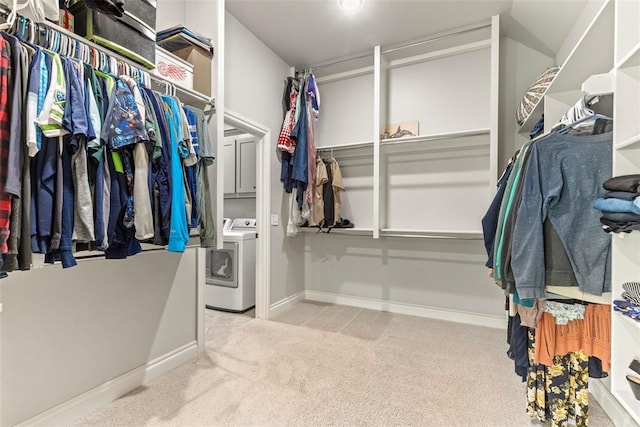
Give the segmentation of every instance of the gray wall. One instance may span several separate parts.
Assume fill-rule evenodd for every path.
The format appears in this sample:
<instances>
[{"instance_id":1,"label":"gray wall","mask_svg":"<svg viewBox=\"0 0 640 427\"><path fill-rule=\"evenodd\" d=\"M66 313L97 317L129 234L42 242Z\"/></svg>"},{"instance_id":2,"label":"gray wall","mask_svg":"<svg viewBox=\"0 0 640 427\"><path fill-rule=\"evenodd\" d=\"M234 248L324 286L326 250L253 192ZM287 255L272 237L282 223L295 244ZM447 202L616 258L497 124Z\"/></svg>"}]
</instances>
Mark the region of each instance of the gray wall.
<instances>
[{"instance_id":1,"label":"gray wall","mask_svg":"<svg viewBox=\"0 0 640 427\"><path fill-rule=\"evenodd\" d=\"M329 234L307 237L305 274L308 290L357 297L474 313L498 317L503 315L504 299L502 292L488 279L485 266L486 256L482 241L446 241L442 240L385 238L376 241L368 237L355 237Z\"/></svg>"},{"instance_id":2,"label":"gray wall","mask_svg":"<svg viewBox=\"0 0 640 427\"><path fill-rule=\"evenodd\" d=\"M226 98L225 107L271 129L271 144L273 148L271 181L272 196L271 205L271 213L280 215L280 225L271 229L271 304L304 290L304 247L302 238L289 239L285 237L286 214L282 214L286 205L280 180L280 163L276 151L276 143L283 117L281 103L284 81L290 70L288 65L231 15L227 13L226 22L225 93Z\"/></svg>"},{"instance_id":3,"label":"gray wall","mask_svg":"<svg viewBox=\"0 0 640 427\"><path fill-rule=\"evenodd\" d=\"M501 37L500 71L500 95L499 114L500 120L499 129L499 170L502 171L511 157L529 138L528 133L519 134L519 126L516 121L516 110L525 93L535 80L545 69L554 65L553 58L538 52L517 41L507 37Z\"/></svg>"},{"instance_id":4,"label":"gray wall","mask_svg":"<svg viewBox=\"0 0 640 427\"><path fill-rule=\"evenodd\" d=\"M0 370L2 377L0 388L1 426L14 425L105 383L196 340L196 249L188 249L184 255L165 252L142 253L125 260L111 260L97 259L80 261L76 267L63 270L59 264L25 272L17 272L2 280L2 297L3 301Z\"/></svg>"}]
</instances>

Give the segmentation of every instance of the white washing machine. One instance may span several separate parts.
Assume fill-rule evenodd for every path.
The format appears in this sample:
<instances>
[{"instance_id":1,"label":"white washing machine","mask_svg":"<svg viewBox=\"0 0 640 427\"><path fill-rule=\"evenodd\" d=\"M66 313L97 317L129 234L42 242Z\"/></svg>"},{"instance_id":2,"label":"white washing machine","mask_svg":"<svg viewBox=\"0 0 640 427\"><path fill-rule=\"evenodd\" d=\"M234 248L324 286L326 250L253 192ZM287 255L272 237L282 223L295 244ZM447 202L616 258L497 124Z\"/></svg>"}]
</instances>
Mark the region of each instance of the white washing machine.
<instances>
[{"instance_id":1,"label":"white washing machine","mask_svg":"<svg viewBox=\"0 0 640 427\"><path fill-rule=\"evenodd\" d=\"M224 241L222 250L208 249L206 259L206 271L205 304L209 308L235 312L243 312L255 306L256 258L256 220L252 218L239 218L232 221L225 219L223 229Z\"/></svg>"}]
</instances>

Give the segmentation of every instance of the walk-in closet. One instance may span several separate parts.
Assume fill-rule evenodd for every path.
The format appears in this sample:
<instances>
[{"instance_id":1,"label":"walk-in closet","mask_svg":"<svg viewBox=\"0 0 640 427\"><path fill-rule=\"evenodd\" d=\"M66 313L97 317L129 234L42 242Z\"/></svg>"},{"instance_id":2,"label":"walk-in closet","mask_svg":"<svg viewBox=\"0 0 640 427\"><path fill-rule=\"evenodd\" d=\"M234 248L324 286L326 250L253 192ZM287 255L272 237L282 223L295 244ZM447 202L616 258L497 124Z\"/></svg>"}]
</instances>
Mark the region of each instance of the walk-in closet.
<instances>
[{"instance_id":1,"label":"walk-in closet","mask_svg":"<svg viewBox=\"0 0 640 427\"><path fill-rule=\"evenodd\" d=\"M279 425L614 426L640 426L640 30L639 0L303 0L0 0L0 426L101 425Z\"/></svg>"}]
</instances>

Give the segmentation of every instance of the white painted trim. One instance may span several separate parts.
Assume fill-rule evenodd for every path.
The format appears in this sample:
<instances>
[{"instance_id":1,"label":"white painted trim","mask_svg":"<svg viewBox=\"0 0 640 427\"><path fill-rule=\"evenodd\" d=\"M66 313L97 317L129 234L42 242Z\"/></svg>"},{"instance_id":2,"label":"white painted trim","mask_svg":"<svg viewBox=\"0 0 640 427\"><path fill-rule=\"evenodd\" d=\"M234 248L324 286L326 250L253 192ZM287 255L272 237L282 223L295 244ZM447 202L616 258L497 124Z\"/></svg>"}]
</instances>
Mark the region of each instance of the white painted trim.
<instances>
[{"instance_id":1,"label":"white painted trim","mask_svg":"<svg viewBox=\"0 0 640 427\"><path fill-rule=\"evenodd\" d=\"M378 44L374 49L374 93L373 142L373 229L373 239L380 239L380 229L385 226L382 208L383 199L384 195L381 186L381 166L380 137L381 132L386 121L386 99L387 63L381 52L381 48Z\"/></svg>"},{"instance_id":2,"label":"white painted trim","mask_svg":"<svg viewBox=\"0 0 640 427\"><path fill-rule=\"evenodd\" d=\"M251 134L257 137L257 170L256 209L257 231L258 235L256 251L256 303L255 308L256 318L268 320L270 313L270 277L271 255L270 249L271 241L270 216L271 212L271 154L272 156L271 131L262 125L227 109L224 113L224 122L236 128Z\"/></svg>"},{"instance_id":3,"label":"white painted trim","mask_svg":"<svg viewBox=\"0 0 640 427\"><path fill-rule=\"evenodd\" d=\"M196 314L197 318L196 331L198 354L203 355L205 351L205 312L204 314L205 306L204 290L206 278L206 253L207 249L203 248L196 248L196 281L197 285L196 296Z\"/></svg>"},{"instance_id":4,"label":"white painted trim","mask_svg":"<svg viewBox=\"0 0 640 427\"><path fill-rule=\"evenodd\" d=\"M225 82L224 78L225 68L225 31L226 9L225 0L217 0L217 34L216 46L217 50L215 54L217 79L215 83L216 91L215 97L216 99L216 153L218 153L218 159L221 159L220 153L223 153L224 147L225 92ZM216 249L222 249L224 241L223 232L224 202L224 162L216 161L215 204L216 236ZM201 309L203 312L206 306L202 304Z\"/></svg>"},{"instance_id":5,"label":"white painted trim","mask_svg":"<svg viewBox=\"0 0 640 427\"><path fill-rule=\"evenodd\" d=\"M284 312L305 299L305 291L301 291L272 304L271 304L269 316L271 318L280 314Z\"/></svg>"},{"instance_id":6,"label":"white painted trim","mask_svg":"<svg viewBox=\"0 0 640 427\"><path fill-rule=\"evenodd\" d=\"M638 425L633 418L614 396L611 392L600 380L594 379L589 379L589 391L598 402L615 426L626 427L634 427Z\"/></svg>"},{"instance_id":7,"label":"white painted trim","mask_svg":"<svg viewBox=\"0 0 640 427\"><path fill-rule=\"evenodd\" d=\"M197 342L191 342L134 370L119 376L42 413L26 420L17 425L20 427L61 425L70 423L88 414L97 409L105 406L132 390L185 363L198 357L198 349Z\"/></svg>"},{"instance_id":8,"label":"white painted trim","mask_svg":"<svg viewBox=\"0 0 640 427\"><path fill-rule=\"evenodd\" d=\"M491 200L497 191L496 184L499 177L498 165L499 151L499 135L500 113L499 109L500 95L500 16L496 15L492 17L491 34L491 67L490 98L490 157L489 196Z\"/></svg>"},{"instance_id":9,"label":"white painted trim","mask_svg":"<svg viewBox=\"0 0 640 427\"><path fill-rule=\"evenodd\" d=\"M504 316L494 316L476 313L411 304L406 303L359 297L337 294L313 291L306 290L305 293L305 299L314 301L344 305L375 310L386 311L395 313L455 322L502 329L506 329L507 323Z\"/></svg>"}]
</instances>

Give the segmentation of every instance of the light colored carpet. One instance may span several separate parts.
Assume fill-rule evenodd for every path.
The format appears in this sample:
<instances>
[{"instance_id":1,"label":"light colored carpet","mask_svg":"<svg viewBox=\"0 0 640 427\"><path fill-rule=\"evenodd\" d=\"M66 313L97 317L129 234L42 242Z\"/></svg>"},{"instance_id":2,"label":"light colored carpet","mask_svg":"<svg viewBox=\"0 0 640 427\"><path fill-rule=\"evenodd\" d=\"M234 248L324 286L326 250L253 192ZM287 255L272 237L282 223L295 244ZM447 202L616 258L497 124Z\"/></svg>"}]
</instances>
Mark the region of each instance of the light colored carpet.
<instances>
[{"instance_id":1,"label":"light colored carpet","mask_svg":"<svg viewBox=\"0 0 640 427\"><path fill-rule=\"evenodd\" d=\"M505 331L349 307L307 302L302 302L273 321L261 321L247 316L207 311L207 356L177 368L98 411L78 421L76 425L123 426L159 425L191 426L204 425L316 426L325 425L351 426L355 425L468 426L518 426L541 425L530 421L525 412L525 388L513 371L513 364L506 356ZM593 398L590 410L590 427L601 427L613 425Z\"/></svg>"}]
</instances>

